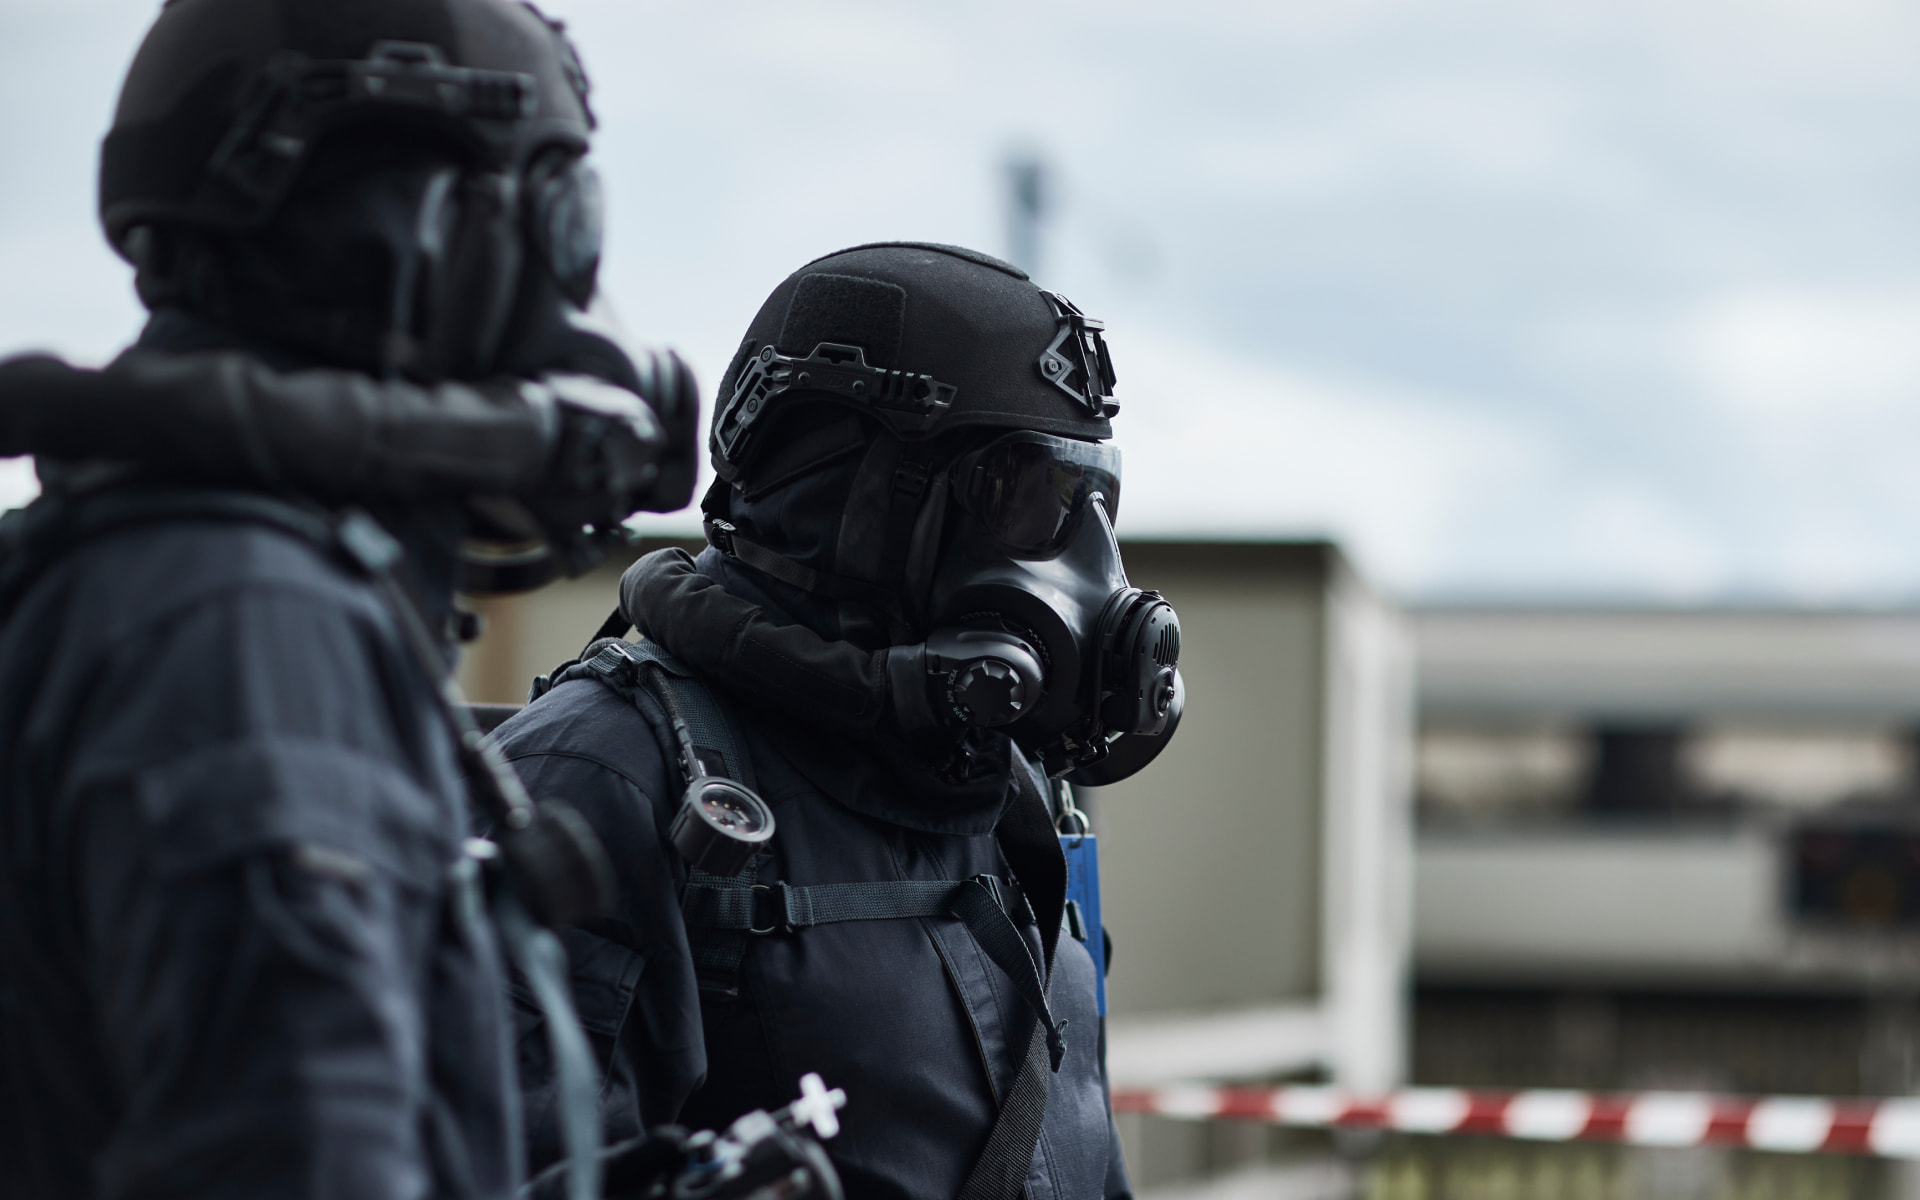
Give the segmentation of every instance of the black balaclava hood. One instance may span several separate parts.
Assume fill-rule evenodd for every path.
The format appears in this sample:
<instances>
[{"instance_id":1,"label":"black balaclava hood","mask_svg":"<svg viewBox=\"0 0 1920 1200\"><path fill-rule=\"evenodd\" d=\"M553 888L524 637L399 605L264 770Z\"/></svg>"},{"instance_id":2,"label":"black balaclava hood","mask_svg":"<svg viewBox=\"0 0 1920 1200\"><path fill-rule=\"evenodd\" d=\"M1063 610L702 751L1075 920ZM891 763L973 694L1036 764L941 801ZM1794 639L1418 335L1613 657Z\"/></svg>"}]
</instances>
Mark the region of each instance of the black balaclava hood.
<instances>
[{"instance_id":1,"label":"black balaclava hood","mask_svg":"<svg viewBox=\"0 0 1920 1200\"><path fill-rule=\"evenodd\" d=\"M905 828L944 834L983 834L992 830L1014 792L1018 753L1010 738L990 730L945 733L934 746L913 743L879 719L855 736L823 727L822 706L839 711L860 700L835 688L831 680L817 676L810 686L735 692L735 699L770 717L758 727L801 774L845 807ZM735 495L735 515L767 546L814 570L831 571L836 560L842 515L861 464L878 432L825 405L794 413L787 431L801 453L785 457L788 469L770 485ZM889 643L882 629L855 606L833 602L753 571L709 547L698 559L698 570L733 595L761 607L774 623L802 625L828 640L878 652ZM972 770L963 782L940 777L939 766L952 756L952 741L968 737ZM668 613L640 614L647 634L678 654ZM688 609L709 607L690 600ZM782 703L783 695L805 701Z\"/></svg>"}]
</instances>

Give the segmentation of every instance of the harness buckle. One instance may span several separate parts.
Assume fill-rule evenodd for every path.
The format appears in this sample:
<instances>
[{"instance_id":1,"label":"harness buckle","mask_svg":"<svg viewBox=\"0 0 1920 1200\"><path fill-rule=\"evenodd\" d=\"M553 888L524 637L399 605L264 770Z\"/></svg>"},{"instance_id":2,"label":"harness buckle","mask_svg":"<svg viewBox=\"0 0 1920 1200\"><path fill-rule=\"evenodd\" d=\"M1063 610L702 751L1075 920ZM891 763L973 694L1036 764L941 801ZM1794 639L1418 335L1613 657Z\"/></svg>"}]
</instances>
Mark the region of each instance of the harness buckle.
<instances>
[{"instance_id":1,"label":"harness buckle","mask_svg":"<svg viewBox=\"0 0 1920 1200\"><path fill-rule=\"evenodd\" d=\"M785 882L777 882L773 884L756 884L752 886L752 916L748 934L758 936L789 933L793 930L788 917L787 890ZM766 903L770 911L767 918L763 923L762 895L768 898Z\"/></svg>"},{"instance_id":2,"label":"harness buckle","mask_svg":"<svg viewBox=\"0 0 1920 1200\"><path fill-rule=\"evenodd\" d=\"M973 876L970 881L984 887L989 893L997 907L1005 913L1008 907L1005 885L999 877L991 874L984 873Z\"/></svg>"},{"instance_id":3,"label":"harness buckle","mask_svg":"<svg viewBox=\"0 0 1920 1200\"><path fill-rule=\"evenodd\" d=\"M737 558L734 542L737 527L730 522L718 517L708 516L704 522L704 533L709 544L728 558Z\"/></svg>"},{"instance_id":4,"label":"harness buckle","mask_svg":"<svg viewBox=\"0 0 1920 1200\"><path fill-rule=\"evenodd\" d=\"M894 489L896 493L916 500L925 493L931 477L931 470L925 463L908 461L900 464L896 470L894 478Z\"/></svg>"}]
</instances>

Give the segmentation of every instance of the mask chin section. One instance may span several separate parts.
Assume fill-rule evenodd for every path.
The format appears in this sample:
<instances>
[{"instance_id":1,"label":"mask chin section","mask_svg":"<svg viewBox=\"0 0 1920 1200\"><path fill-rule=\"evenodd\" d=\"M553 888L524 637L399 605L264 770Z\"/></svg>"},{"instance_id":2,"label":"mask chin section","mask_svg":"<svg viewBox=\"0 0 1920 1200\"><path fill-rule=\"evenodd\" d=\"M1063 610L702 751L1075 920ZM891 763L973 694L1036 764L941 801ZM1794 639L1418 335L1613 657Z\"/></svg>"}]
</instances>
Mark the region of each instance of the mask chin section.
<instances>
[{"instance_id":1,"label":"mask chin section","mask_svg":"<svg viewBox=\"0 0 1920 1200\"><path fill-rule=\"evenodd\" d=\"M1138 773L1155 760L1171 741L1184 713L1185 691L1184 681L1176 669L1173 682L1174 693L1168 716L1160 733L1153 735L1115 734L1106 741L1104 753L1095 759L1076 765L1069 756L1058 759L1058 770L1051 761L1047 770L1051 777L1064 779L1072 785L1082 787L1102 787L1121 781Z\"/></svg>"}]
</instances>

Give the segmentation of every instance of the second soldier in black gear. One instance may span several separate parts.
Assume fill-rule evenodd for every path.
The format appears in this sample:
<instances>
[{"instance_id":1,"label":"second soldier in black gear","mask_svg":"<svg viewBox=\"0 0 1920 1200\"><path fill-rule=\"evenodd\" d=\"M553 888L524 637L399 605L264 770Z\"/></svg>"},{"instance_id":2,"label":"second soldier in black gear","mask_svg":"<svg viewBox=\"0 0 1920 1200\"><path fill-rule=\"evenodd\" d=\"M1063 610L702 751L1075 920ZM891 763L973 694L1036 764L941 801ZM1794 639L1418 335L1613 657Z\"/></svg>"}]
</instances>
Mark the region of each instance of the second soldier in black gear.
<instances>
[{"instance_id":1,"label":"second soldier in black gear","mask_svg":"<svg viewBox=\"0 0 1920 1200\"><path fill-rule=\"evenodd\" d=\"M152 319L136 346L104 373L37 358L0 364L0 453L36 453L46 494L0 526L0 1196L509 1199L525 1178L504 971L466 835L485 778L442 695L461 548L475 539L522 548L478 564L496 582L579 568L630 511L684 504L692 465L674 449L675 406L641 402L641 382L678 379L674 364L632 360L589 321L598 233L585 76L557 26L512 0L169 0L135 60L102 159L102 218L114 246L133 263ZM499 811L538 831L523 798Z\"/></svg>"},{"instance_id":2,"label":"second soldier in black gear","mask_svg":"<svg viewBox=\"0 0 1920 1200\"><path fill-rule=\"evenodd\" d=\"M643 642L595 641L581 658L535 684L537 699L500 729L502 748L538 793L576 805L609 847L621 885L618 910L566 933L577 999L609 1074L605 1114L610 1139L672 1121L699 1126L778 1101L801 1072L816 1071L848 1088L842 1135L828 1147L850 1197L1089 1200L1131 1191L1110 1115L1094 955L1069 917L1057 821L1061 781L1106 782L1138 770L1166 744L1182 709L1177 620L1161 598L1127 584L1113 533L1121 475L1112 437L1114 373L1100 325L1005 262L954 246L880 243L830 255L793 274L765 302L722 384L708 444L719 479L705 501L709 546L696 560L672 550L642 558L623 579L621 609L603 635L637 625ZM723 869L689 848L682 792L712 773L750 781L768 810L724 800L713 815L747 841ZM522 1067L535 1160L558 1153L538 1015L522 1004Z\"/></svg>"}]
</instances>

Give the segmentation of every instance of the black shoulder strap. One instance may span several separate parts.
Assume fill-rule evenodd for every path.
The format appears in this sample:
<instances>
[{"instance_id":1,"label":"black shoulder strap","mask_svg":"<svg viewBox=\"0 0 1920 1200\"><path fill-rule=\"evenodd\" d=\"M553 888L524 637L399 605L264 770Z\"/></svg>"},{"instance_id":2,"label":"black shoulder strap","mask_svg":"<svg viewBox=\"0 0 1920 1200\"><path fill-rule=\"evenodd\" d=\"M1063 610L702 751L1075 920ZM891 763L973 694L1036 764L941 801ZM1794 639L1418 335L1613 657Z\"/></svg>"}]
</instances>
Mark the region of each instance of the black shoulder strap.
<instances>
[{"instance_id":1,"label":"black shoulder strap","mask_svg":"<svg viewBox=\"0 0 1920 1200\"><path fill-rule=\"evenodd\" d=\"M651 641L628 642L616 637L600 637L590 644L582 657L535 682L535 699L560 683L584 678L596 680L640 706L649 717L658 717L658 728L668 730L667 701L685 724L704 768L710 774L733 780L752 789L756 781L751 759L735 732L737 725L727 704L703 681L659 645ZM682 769L682 783L691 783Z\"/></svg>"},{"instance_id":2,"label":"black shoulder strap","mask_svg":"<svg viewBox=\"0 0 1920 1200\"><path fill-rule=\"evenodd\" d=\"M573 679L592 678L625 697L671 744L669 709L678 714L686 726L703 769L710 775L731 779L752 789L756 782L751 757L736 733L737 725L727 704L706 684L656 642L628 643L616 635L626 632L624 622L615 632L612 618L580 660L535 683L536 696L552 686ZM762 853L739 876L721 876L692 867L682 900L684 921L699 989L704 999L721 1003L738 998L740 969L751 941L746 924L733 928L699 921L685 906L698 904L708 895L732 896L734 904L749 904L767 856ZM690 783L682 767L682 784Z\"/></svg>"}]
</instances>

